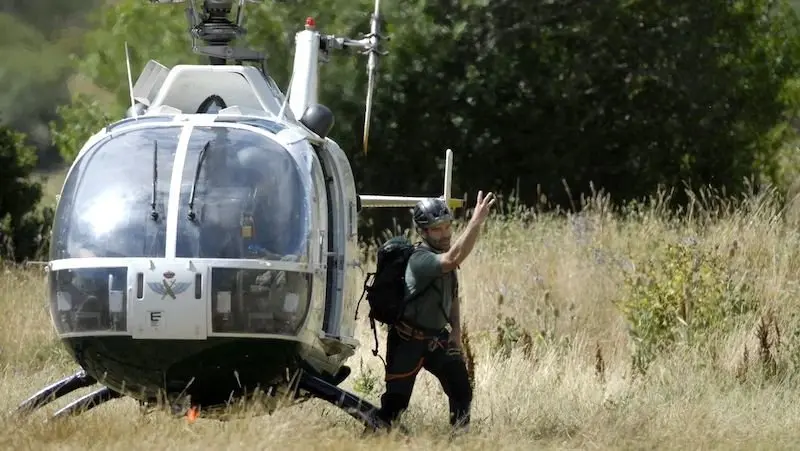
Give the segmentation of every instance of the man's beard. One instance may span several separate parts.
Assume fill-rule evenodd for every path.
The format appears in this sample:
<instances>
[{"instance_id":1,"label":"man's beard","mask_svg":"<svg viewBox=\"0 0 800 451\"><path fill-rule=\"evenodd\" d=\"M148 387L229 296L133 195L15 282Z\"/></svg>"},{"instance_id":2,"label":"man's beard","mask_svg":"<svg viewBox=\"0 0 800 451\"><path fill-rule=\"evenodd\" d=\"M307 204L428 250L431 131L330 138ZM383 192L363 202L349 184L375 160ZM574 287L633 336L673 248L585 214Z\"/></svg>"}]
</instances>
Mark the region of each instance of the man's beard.
<instances>
[{"instance_id":1,"label":"man's beard","mask_svg":"<svg viewBox=\"0 0 800 451\"><path fill-rule=\"evenodd\" d=\"M437 240L432 239L431 237L427 237L426 240L429 245L433 248L440 251L446 251L450 249L451 243L451 237L444 237Z\"/></svg>"}]
</instances>

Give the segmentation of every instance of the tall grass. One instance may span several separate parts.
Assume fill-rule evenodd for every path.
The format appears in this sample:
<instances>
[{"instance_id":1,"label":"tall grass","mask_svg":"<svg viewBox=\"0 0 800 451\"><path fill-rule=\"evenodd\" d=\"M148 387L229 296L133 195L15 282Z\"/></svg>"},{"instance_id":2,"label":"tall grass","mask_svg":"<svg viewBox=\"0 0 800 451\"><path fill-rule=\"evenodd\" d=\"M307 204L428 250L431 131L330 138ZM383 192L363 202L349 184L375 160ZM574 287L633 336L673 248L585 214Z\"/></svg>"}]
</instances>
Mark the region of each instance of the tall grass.
<instances>
[{"instance_id":1,"label":"tall grass","mask_svg":"<svg viewBox=\"0 0 800 451\"><path fill-rule=\"evenodd\" d=\"M711 192L698 193L692 206L678 214L668 214L666 194L615 212L602 194L586 200L581 214L543 214L507 203L489 220L475 249L461 270L463 315L475 386L474 429L470 435L447 441L447 401L437 381L428 373L421 373L405 421L412 436L361 437L362 428L344 414L320 401L287 408L272 416L259 416L222 423L201 419L191 424L159 414L141 415L131 400L117 400L70 421L44 424L42 414L23 420L6 419L0 445L11 448L164 449L284 449L310 446L319 449L423 448L506 449L559 448L790 448L800 437L794 426L800 419L800 384L795 371L800 361L799 326L800 235L795 217L771 191L754 192L737 200L728 200ZM34 391L73 369L51 329L45 302L44 274L36 268L0 268L1 313L5 320L0 331L0 403L6 412ZM372 334L365 320L358 324L362 348L352 360L353 374L343 385L376 403L383 387L380 359L371 356ZM360 274L350 280L360 288Z\"/></svg>"}]
</instances>

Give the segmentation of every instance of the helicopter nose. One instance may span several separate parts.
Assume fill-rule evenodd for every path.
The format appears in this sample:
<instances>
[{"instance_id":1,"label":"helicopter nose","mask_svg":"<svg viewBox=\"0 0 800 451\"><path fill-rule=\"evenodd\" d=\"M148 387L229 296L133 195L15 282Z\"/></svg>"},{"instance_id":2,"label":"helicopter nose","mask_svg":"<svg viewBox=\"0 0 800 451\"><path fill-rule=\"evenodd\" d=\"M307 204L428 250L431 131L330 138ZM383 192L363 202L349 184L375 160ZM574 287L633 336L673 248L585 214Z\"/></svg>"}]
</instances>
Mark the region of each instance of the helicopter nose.
<instances>
[{"instance_id":1,"label":"helicopter nose","mask_svg":"<svg viewBox=\"0 0 800 451\"><path fill-rule=\"evenodd\" d=\"M130 306L131 318L130 331L134 339L205 339L207 335L206 316L206 302L203 295L203 274L196 270L188 269L186 264L171 262L159 262L144 268L134 268L136 279L135 298Z\"/></svg>"},{"instance_id":2,"label":"helicopter nose","mask_svg":"<svg viewBox=\"0 0 800 451\"><path fill-rule=\"evenodd\" d=\"M305 322L311 303L310 289L312 274L298 270L267 268L258 263L241 263L244 267L213 267L211 261L197 260L144 259L130 261L128 267L55 269L50 272L52 318L60 335L79 333L86 335L124 335L143 340L203 340L215 334L280 335L295 336Z\"/></svg>"}]
</instances>

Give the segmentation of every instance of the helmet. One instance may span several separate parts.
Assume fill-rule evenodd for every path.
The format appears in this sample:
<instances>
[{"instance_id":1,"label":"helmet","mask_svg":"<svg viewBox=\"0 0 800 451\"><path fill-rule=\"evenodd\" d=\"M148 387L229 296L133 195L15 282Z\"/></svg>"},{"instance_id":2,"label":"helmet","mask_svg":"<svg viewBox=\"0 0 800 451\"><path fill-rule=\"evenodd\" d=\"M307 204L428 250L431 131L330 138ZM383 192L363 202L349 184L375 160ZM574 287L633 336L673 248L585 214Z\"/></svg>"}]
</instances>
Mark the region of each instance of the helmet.
<instances>
[{"instance_id":1,"label":"helmet","mask_svg":"<svg viewBox=\"0 0 800 451\"><path fill-rule=\"evenodd\" d=\"M426 228L434 226L440 222L453 220L450 210L444 200L440 198L428 198L420 201L416 204L413 210L413 219L416 225L421 228Z\"/></svg>"}]
</instances>

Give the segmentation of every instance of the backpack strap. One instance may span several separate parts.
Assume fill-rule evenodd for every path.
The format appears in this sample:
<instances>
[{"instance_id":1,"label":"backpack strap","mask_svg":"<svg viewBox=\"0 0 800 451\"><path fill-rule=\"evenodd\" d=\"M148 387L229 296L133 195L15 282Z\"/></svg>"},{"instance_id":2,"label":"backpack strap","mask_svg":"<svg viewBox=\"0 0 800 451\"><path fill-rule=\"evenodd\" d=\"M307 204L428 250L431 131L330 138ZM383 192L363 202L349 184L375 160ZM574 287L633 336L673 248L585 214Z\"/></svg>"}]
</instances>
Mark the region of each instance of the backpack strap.
<instances>
[{"instance_id":1,"label":"backpack strap","mask_svg":"<svg viewBox=\"0 0 800 451\"><path fill-rule=\"evenodd\" d=\"M404 300L402 309L397 319L404 313L406 308L411 302L416 300L424 294L429 289L433 286L435 280L430 282L426 287L419 291L418 291L408 298L409 299ZM412 256L419 251L420 251L421 247L420 246L421 242L419 242L414 245L414 249L411 255ZM409 262L410 260L411 257L409 257Z\"/></svg>"},{"instance_id":2,"label":"backpack strap","mask_svg":"<svg viewBox=\"0 0 800 451\"><path fill-rule=\"evenodd\" d=\"M453 270L452 275L453 279L452 280L452 292L453 302L455 302L458 295L459 284L457 277L457 272ZM446 321L451 327L455 327L452 322L448 313L443 309L443 303L444 293L442 293L441 301L438 305Z\"/></svg>"},{"instance_id":3,"label":"backpack strap","mask_svg":"<svg viewBox=\"0 0 800 451\"><path fill-rule=\"evenodd\" d=\"M375 345L372 351L373 356L380 358L385 368L387 368L387 364L385 360L380 356L378 350L379 346L376 327L374 318L369 317L370 322L370 326L373 332L374 340Z\"/></svg>"},{"instance_id":4,"label":"backpack strap","mask_svg":"<svg viewBox=\"0 0 800 451\"><path fill-rule=\"evenodd\" d=\"M354 316L354 320L358 320L358 313L360 306L360 304L366 295L368 286L377 273L371 272L367 274L367 276L363 284L363 288L362 293L357 303L355 310Z\"/></svg>"}]
</instances>

